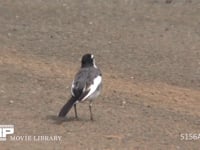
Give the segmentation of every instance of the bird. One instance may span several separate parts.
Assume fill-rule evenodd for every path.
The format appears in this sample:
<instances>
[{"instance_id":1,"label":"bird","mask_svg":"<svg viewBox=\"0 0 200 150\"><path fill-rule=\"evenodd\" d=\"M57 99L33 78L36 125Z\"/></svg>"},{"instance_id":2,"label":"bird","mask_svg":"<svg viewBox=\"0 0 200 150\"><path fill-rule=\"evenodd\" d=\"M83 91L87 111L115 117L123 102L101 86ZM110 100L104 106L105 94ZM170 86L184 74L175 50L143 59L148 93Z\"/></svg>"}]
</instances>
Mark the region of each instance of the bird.
<instances>
[{"instance_id":1,"label":"bird","mask_svg":"<svg viewBox=\"0 0 200 150\"><path fill-rule=\"evenodd\" d=\"M65 117L73 106L74 106L75 117L76 119L78 118L76 106L79 102L83 102L87 100L89 101L90 120L93 120L92 107L92 103L95 98L100 95L100 94L102 87L102 74L100 69L96 66L95 61L94 55L90 53L87 53L82 56L81 62L81 66L79 70L76 74L72 83L71 88L71 97L67 102L61 109L58 115L58 117Z\"/></svg>"}]
</instances>

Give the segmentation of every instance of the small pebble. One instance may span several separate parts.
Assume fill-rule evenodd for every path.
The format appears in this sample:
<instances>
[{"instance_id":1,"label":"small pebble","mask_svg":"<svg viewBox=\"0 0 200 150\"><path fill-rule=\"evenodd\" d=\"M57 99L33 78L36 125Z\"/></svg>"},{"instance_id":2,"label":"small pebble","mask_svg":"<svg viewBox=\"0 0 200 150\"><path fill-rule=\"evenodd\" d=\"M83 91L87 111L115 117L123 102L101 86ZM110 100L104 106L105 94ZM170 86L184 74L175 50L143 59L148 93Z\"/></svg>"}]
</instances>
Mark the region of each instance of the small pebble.
<instances>
[{"instance_id":1,"label":"small pebble","mask_svg":"<svg viewBox=\"0 0 200 150\"><path fill-rule=\"evenodd\" d=\"M168 4L172 3L173 0L166 0L165 2Z\"/></svg>"},{"instance_id":2,"label":"small pebble","mask_svg":"<svg viewBox=\"0 0 200 150\"><path fill-rule=\"evenodd\" d=\"M122 107L125 107L126 101L124 101L126 100L122 101Z\"/></svg>"},{"instance_id":3,"label":"small pebble","mask_svg":"<svg viewBox=\"0 0 200 150\"><path fill-rule=\"evenodd\" d=\"M9 33L7 34L9 38L12 34L10 33Z\"/></svg>"},{"instance_id":4,"label":"small pebble","mask_svg":"<svg viewBox=\"0 0 200 150\"><path fill-rule=\"evenodd\" d=\"M10 100L9 103L12 104L15 102L12 100Z\"/></svg>"}]
</instances>

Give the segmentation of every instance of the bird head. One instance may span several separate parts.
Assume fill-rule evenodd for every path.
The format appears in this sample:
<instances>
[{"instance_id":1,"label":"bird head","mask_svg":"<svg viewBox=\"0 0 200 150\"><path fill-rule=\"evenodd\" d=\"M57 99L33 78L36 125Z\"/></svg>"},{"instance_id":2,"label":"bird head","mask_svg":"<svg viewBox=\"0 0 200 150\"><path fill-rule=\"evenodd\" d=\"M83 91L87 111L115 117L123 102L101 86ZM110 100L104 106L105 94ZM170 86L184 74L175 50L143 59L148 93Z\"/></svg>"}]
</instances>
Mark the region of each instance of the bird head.
<instances>
[{"instance_id":1,"label":"bird head","mask_svg":"<svg viewBox=\"0 0 200 150\"><path fill-rule=\"evenodd\" d=\"M88 54L90 53L83 55L82 58L81 63L81 67L84 67L95 66L95 62L94 55L92 54Z\"/></svg>"}]
</instances>

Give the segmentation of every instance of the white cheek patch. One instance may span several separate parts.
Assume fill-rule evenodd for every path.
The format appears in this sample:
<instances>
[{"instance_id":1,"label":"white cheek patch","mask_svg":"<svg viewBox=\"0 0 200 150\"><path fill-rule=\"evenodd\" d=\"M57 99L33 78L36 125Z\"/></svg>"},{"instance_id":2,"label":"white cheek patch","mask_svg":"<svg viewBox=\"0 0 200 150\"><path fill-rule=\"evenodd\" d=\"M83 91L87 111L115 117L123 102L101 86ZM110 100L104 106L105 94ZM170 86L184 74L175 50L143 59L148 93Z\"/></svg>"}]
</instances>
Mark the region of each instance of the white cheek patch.
<instances>
[{"instance_id":1,"label":"white cheek patch","mask_svg":"<svg viewBox=\"0 0 200 150\"><path fill-rule=\"evenodd\" d=\"M93 59L93 64L94 68L98 68L97 67L95 63L95 59Z\"/></svg>"},{"instance_id":2,"label":"white cheek patch","mask_svg":"<svg viewBox=\"0 0 200 150\"><path fill-rule=\"evenodd\" d=\"M75 80L73 80L71 88L71 92L72 96L75 96L73 92L74 86L75 88L74 81Z\"/></svg>"},{"instance_id":3,"label":"white cheek patch","mask_svg":"<svg viewBox=\"0 0 200 150\"><path fill-rule=\"evenodd\" d=\"M101 84L102 78L101 76L97 76L94 80L92 85L90 85L89 89L88 87L89 91L89 93L81 100L84 101L86 99L95 92L99 85Z\"/></svg>"}]
</instances>

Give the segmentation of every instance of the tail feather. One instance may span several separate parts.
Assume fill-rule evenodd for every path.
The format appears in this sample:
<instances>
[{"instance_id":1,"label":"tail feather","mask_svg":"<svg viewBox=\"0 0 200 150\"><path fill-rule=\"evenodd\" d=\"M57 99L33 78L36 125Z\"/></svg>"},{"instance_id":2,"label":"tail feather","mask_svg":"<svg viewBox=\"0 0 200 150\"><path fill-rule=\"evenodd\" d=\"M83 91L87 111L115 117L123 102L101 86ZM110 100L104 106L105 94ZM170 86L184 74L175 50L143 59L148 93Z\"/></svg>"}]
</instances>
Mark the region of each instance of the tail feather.
<instances>
[{"instance_id":1,"label":"tail feather","mask_svg":"<svg viewBox=\"0 0 200 150\"><path fill-rule=\"evenodd\" d=\"M61 117L67 116L66 115L70 110L76 101L77 99L76 98L72 96L69 100L62 108L60 111L58 116Z\"/></svg>"}]
</instances>

